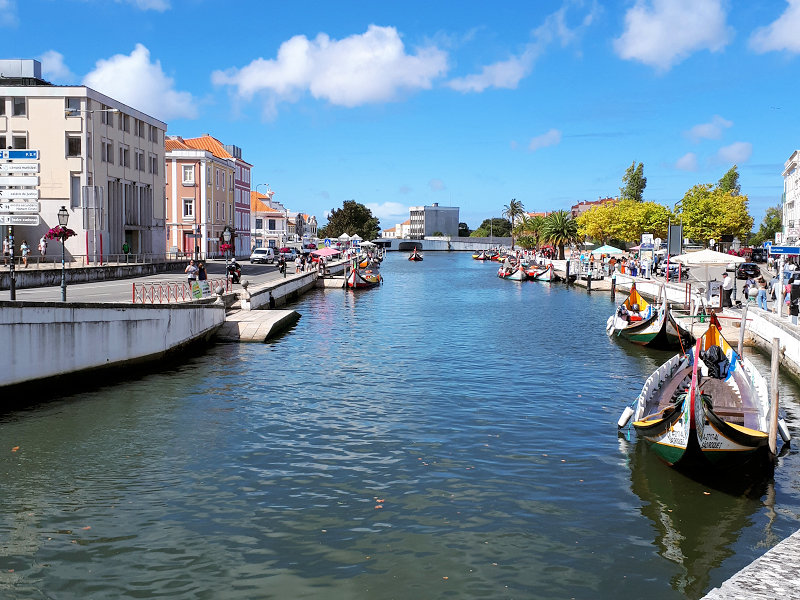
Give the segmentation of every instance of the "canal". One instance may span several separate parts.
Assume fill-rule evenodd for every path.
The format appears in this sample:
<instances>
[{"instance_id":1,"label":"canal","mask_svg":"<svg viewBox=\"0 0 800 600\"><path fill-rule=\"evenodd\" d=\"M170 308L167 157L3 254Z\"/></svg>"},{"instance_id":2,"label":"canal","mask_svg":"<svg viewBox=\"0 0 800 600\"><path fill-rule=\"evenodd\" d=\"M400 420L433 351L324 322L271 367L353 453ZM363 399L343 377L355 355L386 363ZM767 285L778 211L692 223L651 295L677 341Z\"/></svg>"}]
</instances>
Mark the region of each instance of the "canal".
<instances>
[{"instance_id":1,"label":"canal","mask_svg":"<svg viewBox=\"0 0 800 600\"><path fill-rule=\"evenodd\" d=\"M616 420L649 375L669 354L642 350L607 337L604 323L614 307L608 295L552 284L504 281L496 278L496 264L483 264L462 253L429 253L417 264L396 253L386 257L382 288L357 292L330 289L311 292L294 305L303 318L281 338L266 345L224 344L149 376L74 392L54 389L54 398L0 414L0 599L145 598L195 599L314 598L334 599L509 598L540 599L699 598L798 528L800 515L800 463L796 449L781 457L773 478L744 482L694 481L657 462L640 441L617 435ZM791 428L798 422L798 388L788 379L780 387ZM757 357L768 376L768 358Z\"/></svg>"}]
</instances>

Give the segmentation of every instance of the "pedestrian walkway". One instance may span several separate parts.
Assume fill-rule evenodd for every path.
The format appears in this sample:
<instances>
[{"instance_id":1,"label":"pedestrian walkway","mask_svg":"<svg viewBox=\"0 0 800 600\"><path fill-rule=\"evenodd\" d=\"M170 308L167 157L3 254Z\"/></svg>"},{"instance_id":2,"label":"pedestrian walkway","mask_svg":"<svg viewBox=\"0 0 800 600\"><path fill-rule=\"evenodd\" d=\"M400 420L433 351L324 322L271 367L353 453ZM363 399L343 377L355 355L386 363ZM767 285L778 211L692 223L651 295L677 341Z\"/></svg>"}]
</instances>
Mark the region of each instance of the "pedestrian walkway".
<instances>
[{"instance_id":1,"label":"pedestrian walkway","mask_svg":"<svg viewBox=\"0 0 800 600\"><path fill-rule=\"evenodd\" d=\"M218 341L233 342L264 342L276 336L290 327L300 318L300 314L294 310L246 310L234 309L226 314L225 321L217 331L214 338Z\"/></svg>"}]
</instances>

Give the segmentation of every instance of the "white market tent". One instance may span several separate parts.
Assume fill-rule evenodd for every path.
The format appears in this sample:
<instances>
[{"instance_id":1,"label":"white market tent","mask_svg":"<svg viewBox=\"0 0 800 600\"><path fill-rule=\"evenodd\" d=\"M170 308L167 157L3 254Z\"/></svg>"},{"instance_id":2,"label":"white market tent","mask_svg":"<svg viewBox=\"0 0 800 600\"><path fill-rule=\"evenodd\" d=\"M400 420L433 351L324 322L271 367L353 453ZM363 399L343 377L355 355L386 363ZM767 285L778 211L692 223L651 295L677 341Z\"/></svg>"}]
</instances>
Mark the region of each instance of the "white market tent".
<instances>
[{"instance_id":1,"label":"white market tent","mask_svg":"<svg viewBox=\"0 0 800 600\"><path fill-rule=\"evenodd\" d=\"M706 293L707 299L710 295L710 287L709 266L724 266L730 263L744 263L746 258L738 256L719 252L708 249L698 251L683 254L670 258L670 262L675 262L692 267L703 267L705 271Z\"/></svg>"},{"instance_id":2,"label":"white market tent","mask_svg":"<svg viewBox=\"0 0 800 600\"><path fill-rule=\"evenodd\" d=\"M603 245L591 251L591 254L598 256L604 254L623 254L625 251L615 247L608 245Z\"/></svg>"},{"instance_id":3,"label":"white market tent","mask_svg":"<svg viewBox=\"0 0 800 600\"><path fill-rule=\"evenodd\" d=\"M364 238L362 238L357 234L356 234L349 239L352 241L359 241L359 242Z\"/></svg>"},{"instance_id":4,"label":"white market tent","mask_svg":"<svg viewBox=\"0 0 800 600\"><path fill-rule=\"evenodd\" d=\"M342 233L338 238L339 241L342 242L349 242L351 238L350 237L347 233Z\"/></svg>"}]
</instances>

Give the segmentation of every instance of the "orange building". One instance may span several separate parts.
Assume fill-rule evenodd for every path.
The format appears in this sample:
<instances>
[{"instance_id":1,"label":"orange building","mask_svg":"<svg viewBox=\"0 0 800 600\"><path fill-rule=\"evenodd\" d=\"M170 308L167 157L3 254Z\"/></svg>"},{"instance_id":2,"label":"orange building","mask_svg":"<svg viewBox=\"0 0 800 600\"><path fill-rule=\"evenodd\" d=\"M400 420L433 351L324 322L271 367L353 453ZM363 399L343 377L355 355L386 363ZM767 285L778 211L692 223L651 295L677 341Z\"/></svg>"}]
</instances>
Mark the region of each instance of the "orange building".
<instances>
[{"instance_id":1,"label":"orange building","mask_svg":"<svg viewBox=\"0 0 800 600\"><path fill-rule=\"evenodd\" d=\"M273 200L274 192L270 190L265 195L252 190L250 207L252 220L251 238L255 247L270 247L279 248L285 246L289 237L289 213L281 204Z\"/></svg>"}]
</instances>

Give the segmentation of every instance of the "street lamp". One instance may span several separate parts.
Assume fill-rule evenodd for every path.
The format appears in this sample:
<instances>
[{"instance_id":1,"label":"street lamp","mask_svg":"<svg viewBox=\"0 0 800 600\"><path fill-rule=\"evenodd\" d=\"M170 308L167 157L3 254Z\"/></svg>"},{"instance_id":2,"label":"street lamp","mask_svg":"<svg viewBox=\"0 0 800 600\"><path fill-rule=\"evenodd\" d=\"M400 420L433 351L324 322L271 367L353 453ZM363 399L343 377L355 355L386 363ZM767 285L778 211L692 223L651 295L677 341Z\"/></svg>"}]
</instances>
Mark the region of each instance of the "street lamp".
<instances>
[{"instance_id":1,"label":"street lamp","mask_svg":"<svg viewBox=\"0 0 800 600\"><path fill-rule=\"evenodd\" d=\"M66 302L66 288L65 265L65 249L66 237L62 234L62 275L61 280L62 302ZM69 218L69 214L66 208L63 205L57 213L59 224L63 231L67 226Z\"/></svg>"}]
</instances>

